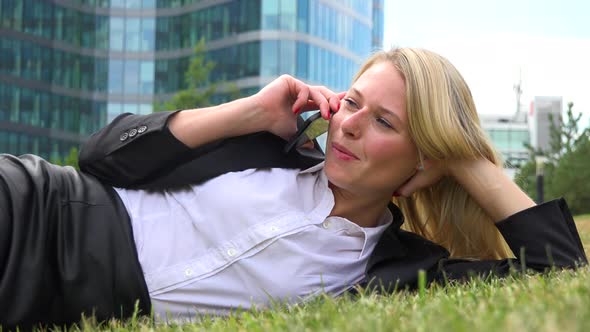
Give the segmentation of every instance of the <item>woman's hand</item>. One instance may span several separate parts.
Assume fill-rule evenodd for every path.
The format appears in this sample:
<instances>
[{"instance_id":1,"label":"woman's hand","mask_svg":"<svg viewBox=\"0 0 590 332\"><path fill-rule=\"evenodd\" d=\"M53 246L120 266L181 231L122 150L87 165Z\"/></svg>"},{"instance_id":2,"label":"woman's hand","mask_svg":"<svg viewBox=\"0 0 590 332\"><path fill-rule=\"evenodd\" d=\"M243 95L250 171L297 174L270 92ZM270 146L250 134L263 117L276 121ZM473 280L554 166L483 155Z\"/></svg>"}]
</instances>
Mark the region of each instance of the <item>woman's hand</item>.
<instances>
[{"instance_id":1,"label":"woman's hand","mask_svg":"<svg viewBox=\"0 0 590 332\"><path fill-rule=\"evenodd\" d=\"M297 132L297 123L296 119L299 114L307 111L319 109L322 115L325 119L329 119L331 111L336 112L339 107L339 103L344 93L337 94L323 86L311 86L289 75L283 75L270 83L251 98L261 113L261 119L266 130L285 139L289 138Z\"/></svg>"},{"instance_id":2,"label":"woman's hand","mask_svg":"<svg viewBox=\"0 0 590 332\"><path fill-rule=\"evenodd\" d=\"M417 169L416 173L397 190L396 193L401 196L407 197L419 190L433 185L438 182L441 178L450 174L450 168L452 164L439 161L429 160L423 160L423 168Z\"/></svg>"},{"instance_id":3,"label":"woman's hand","mask_svg":"<svg viewBox=\"0 0 590 332\"><path fill-rule=\"evenodd\" d=\"M310 86L288 75L283 75L269 84L255 95L215 106L199 109L184 110L171 117L168 123L169 130L177 139L191 149L221 139L240 136L262 131L268 131L287 140L297 132L297 117L299 113L311 110L320 109L324 118L328 119L331 111L338 111L339 102L345 93L337 94L322 86Z\"/></svg>"},{"instance_id":4,"label":"woman's hand","mask_svg":"<svg viewBox=\"0 0 590 332\"><path fill-rule=\"evenodd\" d=\"M430 186L437 182L444 176L452 176L470 195L494 221L500 221L518 212L536 205L511 179L507 177L502 168L494 164L490 161L484 158L477 160L461 160L449 162L437 162L430 160L424 161L424 170L419 170L403 185L398 189L398 193L403 196L408 196L420 189Z\"/></svg>"}]
</instances>

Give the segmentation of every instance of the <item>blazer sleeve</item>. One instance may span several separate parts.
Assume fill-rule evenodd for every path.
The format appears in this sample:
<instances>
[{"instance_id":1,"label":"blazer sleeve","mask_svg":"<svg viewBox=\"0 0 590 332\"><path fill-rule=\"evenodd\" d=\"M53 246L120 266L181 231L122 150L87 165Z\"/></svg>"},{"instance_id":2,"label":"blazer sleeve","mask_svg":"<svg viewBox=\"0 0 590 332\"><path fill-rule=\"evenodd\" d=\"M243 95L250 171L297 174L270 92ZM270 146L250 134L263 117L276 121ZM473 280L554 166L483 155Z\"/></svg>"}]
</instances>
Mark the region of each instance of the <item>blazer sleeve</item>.
<instances>
[{"instance_id":1,"label":"blazer sleeve","mask_svg":"<svg viewBox=\"0 0 590 332\"><path fill-rule=\"evenodd\" d=\"M104 183L117 187L159 190L199 183L227 172L244 170L250 168L278 167L289 168L302 168L311 167L324 159L321 150L293 150L287 154L283 153L284 140L267 132L262 132L220 140L192 149L180 142L168 129L168 120L177 112L160 112L147 115L123 114L114 119L111 123L92 135L80 149L79 164L81 170L94 176Z\"/></svg>"},{"instance_id":2,"label":"blazer sleeve","mask_svg":"<svg viewBox=\"0 0 590 332\"><path fill-rule=\"evenodd\" d=\"M149 178L157 177L168 172L177 165L189 159L193 156L204 153L224 143L220 142L214 142L194 151L175 138L167 127L168 119L177 112L158 112L147 115L121 114L105 127L95 133L82 145L79 156L79 166L82 171L93 175L103 182L114 186L131 187L139 185Z\"/></svg>"},{"instance_id":3,"label":"blazer sleeve","mask_svg":"<svg viewBox=\"0 0 590 332\"><path fill-rule=\"evenodd\" d=\"M433 279L440 280L464 279L474 275L487 276L485 275L507 276L513 269L520 270L531 269L537 271L544 271L552 267L563 268L573 268L587 264L587 258L575 224L565 200L561 198L519 212L496 224L499 230L512 250L516 257L502 260L484 260L444 259L440 260Z\"/></svg>"}]
</instances>

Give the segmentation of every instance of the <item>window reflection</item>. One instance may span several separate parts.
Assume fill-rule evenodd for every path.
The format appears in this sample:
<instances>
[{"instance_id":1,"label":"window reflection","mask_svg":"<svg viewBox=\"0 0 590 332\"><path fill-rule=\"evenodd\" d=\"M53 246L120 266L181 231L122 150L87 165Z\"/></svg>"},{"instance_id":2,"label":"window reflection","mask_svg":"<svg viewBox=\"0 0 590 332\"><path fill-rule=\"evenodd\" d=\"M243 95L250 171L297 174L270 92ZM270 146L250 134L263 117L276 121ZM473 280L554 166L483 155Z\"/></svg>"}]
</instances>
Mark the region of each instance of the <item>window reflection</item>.
<instances>
[{"instance_id":1,"label":"window reflection","mask_svg":"<svg viewBox=\"0 0 590 332\"><path fill-rule=\"evenodd\" d=\"M142 18L141 37L141 51L151 51L155 50L155 19L151 18Z\"/></svg>"},{"instance_id":2,"label":"window reflection","mask_svg":"<svg viewBox=\"0 0 590 332\"><path fill-rule=\"evenodd\" d=\"M297 2L288 0L281 0L280 4L281 8L281 12L280 23L279 27L281 30L294 31L296 30L296 6Z\"/></svg>"},{"instance_id":3,"label":"window reflection","mask_svg":"<svg viewBox=\"0 0 590 332\"><path fill-rule=\"evenodd\" d=\"M139 18L126 18L125 29L125 49L129 51L140 51L140 27L141 27Z\"/></svg>"},{"instance_id":4,"label":"window reflection","mask_svg":"<svg viewBox=\"0 0 590 332\"><path fill-rule=\"evenodd\" d=\"M109 36L110 48L112 50L119 50L119 51L123 50L124 36L125 32L124 31L124 19L120 17L111 17L110 20L110 38Z\"/></svg>"},{"instance_id":5,"label":"window reflection","mask_svg":"<svg viewBox=\"0 0 590 332\"><path fill-rule=\"evenodd\" d=\"M123 77L124 81L124 94L137 94L139 91L139 61L135 60L126 60L124 66L124 73Z\"/></svg>"},{"instance_id":6,"label":"window reflection","mask_svg":"<svg viewBox=\"0 0 590 332\"><path fill-rule=\"evenodd\" d=\"M152 113L153 109L152 104L139 104L139 106L138 113L141 114L146 115Z\"/></svg>"},{"instance_id":7,"label":"window reflection","mask_svg":"<svg viewBox=\"0 0 590 332\"><path fill-rule=\"evenodd\" d=\"M267 29L274 30L279 28L279 0L262 0L262 28Z\"/></svg>"},{"instance_id":8,"label":"window reflection","mask_svg":"<svg viewBox=\"0 0 590 332\"><path fill-rule=\"evenodd\" d=\"M145 8L155 8L156 6L156 0L142 0L142 7Z\"/></svg>"},{"instance_id":9,"label":"window reflection","mask_svg":"<svg viewBox=\"0 0 590 332\"><path fill-rule=\"evenodd\" d=\"M264 77L265 76L275 76L279 74L278 57L277 51L278 49L278 41L269 40L269 41L262 41L261 54L260 60L261 62L261 71L260 75Z\"/></svg>"},{"instance_id":10,"label":"window reflection","mask_svg":"<svg viewBox=\"0 0 590 332\"><path fill-rule=\"evenodd\" d=\"M126 0L125 7L128 8L141 8L141 0Z\"/></svg>"},{"instance_id":11,"label":"window reflection","mask_svg":"<svg viewBox=\"0 0 590 332\"><path fill-rule=\"evenodd\" d=\"M118 103L108 103L107 106L107 123L110 123L114 118L123 113L123 109L122 104Z\"/></svg>"},{"instance_id":12,"label":"window reflection","mask_svg":"<svg viewBox=\"0 0 590 332\"><path fill-rule=\"evenodd\" d=\"M123 60L109 60L108 91L109 93L120 94L123 92Z\"/></svg>"},{"instance_id":13,"label":"window reflection","mask_svg":"<svg viewBox=\"0 0 590 332\"><path fill-rule=\"evenodd\" d=\"M140 94L154 94L154 61L142 61L140 71Z\"/></svg>"}]
</instances>

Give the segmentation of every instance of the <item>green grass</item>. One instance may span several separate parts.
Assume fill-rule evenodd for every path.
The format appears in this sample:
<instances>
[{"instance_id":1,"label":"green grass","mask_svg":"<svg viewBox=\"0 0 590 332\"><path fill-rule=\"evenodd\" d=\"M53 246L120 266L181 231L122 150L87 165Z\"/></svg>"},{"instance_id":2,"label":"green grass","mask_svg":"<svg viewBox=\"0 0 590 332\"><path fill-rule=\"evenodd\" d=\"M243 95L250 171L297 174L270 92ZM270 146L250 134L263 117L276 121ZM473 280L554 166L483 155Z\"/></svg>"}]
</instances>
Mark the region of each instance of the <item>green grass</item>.
<instances>
[{"instance_id":1,"label":"green grass","mask_svg":"<svg viewBox=\"0 0 590 332\"><path fill-rule=\"evenodd\" d=\"M72 329L124 331L132 330L149 331L198 331L202 330L223 331L454 331L590 331L590 267L585 267L575 271L553 271L545 275L536 274L484 281L474 280L468 283L432 287L417 293L402 292L385 296L367 293L354 298L350 296L335 298L324 296L304 305L275 308L263 311L239 313L226 318L202 318L197 322L179 325L155 324L148 319L140 318L123 322L115 320L98 325L90 320L85 321ZM590 214L575 218L586 248L590 248Z\"/></svg>"}]
</instances>

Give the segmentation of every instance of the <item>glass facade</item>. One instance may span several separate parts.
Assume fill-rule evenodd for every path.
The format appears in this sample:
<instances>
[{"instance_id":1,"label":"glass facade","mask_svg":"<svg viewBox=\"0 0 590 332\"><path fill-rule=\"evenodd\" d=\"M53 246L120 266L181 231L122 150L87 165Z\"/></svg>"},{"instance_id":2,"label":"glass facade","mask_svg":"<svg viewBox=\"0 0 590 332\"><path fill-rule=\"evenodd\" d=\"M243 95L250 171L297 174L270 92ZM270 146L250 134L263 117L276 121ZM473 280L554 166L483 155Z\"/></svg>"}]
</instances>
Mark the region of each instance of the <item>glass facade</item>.
<instances>
[{"instance_id":1,"label":"glass facade","mask_svg":"<svg viewBox=\"0 0 590 332\"><path fill-rule=\"evenodd\" d=\"M187 69L194 45L203 38L207 46L206 57L216 63L209 80L232 82L245 95L254 93L268 81L281 74L291 74L311 83L325 85L335 90L346 90L361 61L374 49L381 47L383 31L383 0L298 0L237 0L229 1L177 0L73 0L69 1L16 0L0 2L0 153L34 153L47 158L63 157L90 134L124 112L151 113L154 102L167 99L186 86L184 74ZM219 93L213 97L215 102L225 101L226 95Z\"/></svg>"},{"instance_id":2,"label":"glass facade","mask_svg":"<svg viewBox=\"0 0 590 332\"><path fill-rule=\"evenodd\" d=\"M495 147L502 155L506 163L506 167L511 168L519 167L530 159L528 150L525 145L530 144L530 131L526 128L512 128L509 127L505 128L486 128L486 130Z\"/></svg>"},{"instance_id":3,"label":"glass facade","mask_svg":"<svg viewBox=\"0 0 590 332\"><path fill-rule=\"evenodd\" d=\"M526 148L524 144L530 144L530 134L528 130L500 129L489 129L488 133L497 148L501 150L521 150Z\"/></svg>"}]
</instances>

